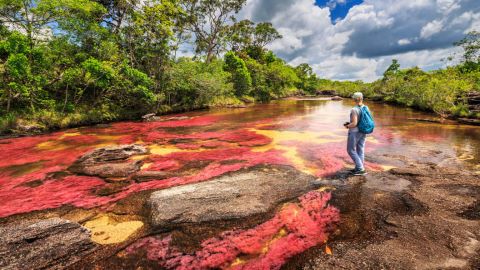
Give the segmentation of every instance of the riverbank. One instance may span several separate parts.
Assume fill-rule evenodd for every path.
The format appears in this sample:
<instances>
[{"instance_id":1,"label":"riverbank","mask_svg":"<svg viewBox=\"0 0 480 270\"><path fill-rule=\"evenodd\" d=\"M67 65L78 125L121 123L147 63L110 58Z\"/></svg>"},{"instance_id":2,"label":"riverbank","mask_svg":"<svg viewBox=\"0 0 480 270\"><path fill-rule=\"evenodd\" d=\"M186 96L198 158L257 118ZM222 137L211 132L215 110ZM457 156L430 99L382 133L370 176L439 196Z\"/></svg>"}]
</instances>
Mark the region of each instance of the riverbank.
<instances>
[{"instance_id":1,"label":"riverbank","mask_svg":"<svg viewBox=\"0 0 480 270\"><path fill-rule=\"evenodd\" d=\"M134 113L116 114L106 114L103 112L95 110L86 110L76 113L62 113L54 111L50 112L45 111L23 116L11 115L0 120L0 138L4 138L36 135L73 128L107 124L124 121L139 121L143 120L143 114ZM242 108L249 104L253 104L249 99L248 102L233 99L224 104L218 104L209 108ZM189 110L177 110L169 109L154 115L161 116L165 116L194 111L209 110L208 106Z\"/></svg>"},{"instance_id":2,"label":"riverbank","mask_svg":"<svg viewBox=\"0 0 480 270\"><path fill-rule=\"evenodd\" d=\"M370 102L374 102L382 104L387 104L391 106L395 106L401 108L407 108L431 114L431 117L425 118L412 118L408 120L431 123L450 124L462 124L476 126L480 126L480 116L476 118L465 118L455 115L451 115L444 117L430 110L423 110L420 108L411 106L407 106L394 102L385 101L380 98L366 98L365 101L366 103ZM311 95L291 97L286 99L303 100L330 100L337 101L345 99L349 99L352 97L348 95L342 95L332 90L328 90L324 92L320 91L317 95Z\"/></svg>"},{"instance_id":3,"label":"riverbank","mask_svg":"<svg viewBox=\"0 0 480 270\"><path fill-rule=\"evenodd\" d=\"M102 126L78 128L36 136L1 140L0 167L0 198L4 203L0 205L0 237L0 268L23 268L112 269L174 269L196 265L206 268L294 269L343 266L350 269L358 260L372 269L379 265L389 269L422 267L439 258L435 252L466 269L477 266L478 248L478 204L480 129L471 126L422 123L408 119L428 117L425 113L377 103L369 104L376 113L377 129L367 140L366 163L369 174L365 177L348 176L351 161L345 150L346 132L342 125L351 107L350 101L305 100L285 100L243 108L192 112L154 119L150 122L120 122ZM383 247L397 250L390 252L402 258L394 258L383 252ZM463 241L470 243L465 252L458 243ZM406 244L412 245L411 253L405 254ZM410 256L416 252L430 256Z\"/></svg>"},{"instance_id":4,"label":"riverbank","mask_svg":"<svg viewBox=\"0 0 480 270\"><path fill-rule=\"evenodd\" d=\"M6 138L37 135L45 133L73 128L113 123L123 121L142 121L142 115L127 115L117 118L104 118L100 112L91 111L83 114L74 114L48 113L44 115L40 114L31 118L14 117L3 121L0 125L0 138ZM451 116L446 118L436 117L433 112L429 111L420 110L428 113L432 113L432 117L410 119L415 121L451 124L460 124L480 126L480 118L464 118L455 116ZM321 92L317 95L298 95L281 99L300 100L341 100L341 98L349 99L351 96L341 95L331 90L326 92ZM256 104L253 100L249 99L244 101L236 100L235 102L222 105L218 105L210 108L199 108L189 112L213 109L239 109ZM367 98L367 101L371 101L379 103L383 103L402 108L407 107L393 102L388 102L377 99L371 99ZM189 111L176 111L172 110L159 114L154 114L158 116L167 116ZM412 109L418 110L417 107Z\"/></svg>"},{"instance_id":5,"label":"riverbank","mask_svg":"<svg viewBox=\"0 0 480 270\"><path fill-rule=\"evenodd\" d=\"M413 164L383 172L373 172L365 177L350 177L342 170L334 176L320 181L313 181L316 190L332 191L332 199L330 205L340 210L341 218L326 243L319 243L314 247L290 253L291 245L284 247L288 262L280 269L336 269L340 268L389 269L477 269L480 265L480 215L480 175L456 168L439 167L433 164ZM195 252L201 252L207 240L211 242L224 232L249 230L250 236L260 224L268 224L288 203L278 203L268 211L261 214L250 213L241 218L227 218L219 212L210 213L211 221L183 221L170 228L159 231L145 213L149 211L147 202L156 193L145 192L119 202L106 213L100 209L91 211L63 207L54 211L43 211L21 217L17 216L2 221L2 229L9 237L0 241L0 265L4 267L19 265L35 269L41 266L56 268L60 266L70 269L130 269L135 268L156 269L160 266L167 270L182 266L172 262L172 258L180 259L195 258ZM272 166L253 168L230 175L236 180L247 174L270 171L274 174L264 174L262 182L277 182L282 175L274 172L288 172L282 177L302 174L291 169ZM219 250L216 257L225 263L248 268L258 255L236 259L220 259L224 251ZM171 239L167 248L176 252L162 258L163 248L155 244L156 239ZM212 200L207 197L190 196L186 186L178 195L185 200ZM15 237L25 237L35 239L25 246ZM286 231L275 237L294 237L287 227ZM254 198L247 194L240 194L245 204ZM211 255L196 258L205 264ZM262 243L259 249L273 248L275 241L264 247ZM18 231L31 236L22 236L12 231ZM217 197L223 189L217 186ZM210 185L215 185L215 178L209 181ZM45 226L50 223L55 222L56 226ZM48 250L50 257L42 256ZM217 179L228 179L228 175ZM150 239L146 246L144 239ZM230 198L223 202L228 205ZM187 213L178 208L179 213ZM35 232L27 228L37 228ZM296 203L295 199L286 202ZM257 241L248 238L244 241ZM76 252L69 254L64 250ZM220 241L215 245L224 245ZM187 218L196 216L192 213ZM63 241L57 246L56 241ZM15 248L15 255L10 253Z\"/></svg>"}]
</instances>

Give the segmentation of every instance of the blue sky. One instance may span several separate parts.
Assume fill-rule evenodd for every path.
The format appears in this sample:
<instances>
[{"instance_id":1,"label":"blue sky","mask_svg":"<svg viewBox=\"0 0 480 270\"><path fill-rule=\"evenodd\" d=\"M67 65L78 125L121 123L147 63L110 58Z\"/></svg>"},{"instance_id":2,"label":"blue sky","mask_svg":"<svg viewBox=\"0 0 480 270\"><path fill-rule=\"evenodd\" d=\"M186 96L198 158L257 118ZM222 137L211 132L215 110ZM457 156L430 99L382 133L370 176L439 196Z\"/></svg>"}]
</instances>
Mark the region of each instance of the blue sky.
<instances>
[{"instance_id":1,"label":"blue sky","mask_svg":"<svg viewBox=\"0 0 480 270\"><path fill-rule=\"evenodd\" d=\"M417 66L425 70L437 69L455 63L442 61L448 57L462 53L452 44L464 37L471 30L480 31L480 0L247 0L247 4L242 10L240 15L242 19L249 19L256 22L269 21L282 34L283 38L272 43L269 48L292 65L308 63L320 77L341 80L359 80L372 81L380 78L393 59L398 59L402 69Z\"/></svg>"},{"instance_id":2,"label":"blue sky","mask_svg":"<svg viewBox=\"0 0 480 270\"><path fill-rule=\"evenodd\" d=\"M328 7L330 11L331 17L331 21L334 22L341 19L345 18L348 13L348 11L354 6L363 3L363 0L315 0L316 4L320 7Z\"/></svg>"}]
</instances>

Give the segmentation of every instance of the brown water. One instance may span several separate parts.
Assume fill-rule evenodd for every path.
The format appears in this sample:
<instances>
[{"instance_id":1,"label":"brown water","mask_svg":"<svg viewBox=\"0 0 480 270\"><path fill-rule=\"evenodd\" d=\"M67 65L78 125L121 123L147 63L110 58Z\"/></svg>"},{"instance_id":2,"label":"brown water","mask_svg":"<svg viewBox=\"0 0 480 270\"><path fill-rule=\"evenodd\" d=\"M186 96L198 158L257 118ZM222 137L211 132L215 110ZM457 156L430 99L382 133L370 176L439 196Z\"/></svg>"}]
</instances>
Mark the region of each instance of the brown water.
<instances>
[{"instance_id":1,"label":"brown water","mask_svg":"<svg viewBox=\"0 0 480 270\"><path fill-rule=\"evenodd\" d=\"M238 109L225 109L202 111L166 116L155 122L123 122L106 125L73 129L39 136L0 140L0 220L14 216L21 219L37 212L45 216L59 215L63 218L79 221L93 232L92 240L100 245L121 244L141 230L147 230L148 217L144 216L142 208L150 191L209 180L223 174L260 165L290 165L303 172L322 178L329 177L354 166L345 151L347 130L342 126L348 119L350 109L353 105L350 100L336 101L321 99L305 99L301 100L284 100ZM460 166L480 173L480 127L446 123L442 124L409 120L413 118L432 119L436 116L412 110L378 103L368 103L376 121L375 133L368 136L366 150L367 170L378 171L419 162L437 164L441 166ZM170 176L165 179L137 182L133 178L119 179L104 179L94 176L84 176L71 173L68 168L80 157L95 148L133 143L141 144L149 150L149 154L131 157L131 160L143 160L142 171L164 171ZM67 214L59 210L66 206L75 209ZM127 209L123 215L117 215L118 208Z\"/></svg>"},{"instance_id":2,"label":"brown water","mask_svg":"<svg viewBox=\"0 0 480 270\"><path fill-rule=\"evenodd\" d=\"M116 123L111 125L73 129L40 136L1 140L0 167L0 217L40 210L51 209L66 205L85 208L107 206L138 192L203 181L230 171L234 171L260 164L276 164L291 165L304 172L321 177L326 177L353 165L345 152L346 132L342 125L348 119L349 111L353 104L350 100L338 101L316 99L306 100L285 100L238 109L203 111L163 117L161 121L149 123L133 122ZM374 133L368 137L366 161L369 170L381 170L418 161L453 166L464 166L480 172L480 128L466 125L419 122L409 118L434 118L429 114L384 104L370 103L369 106L374 115L377 127ZM134 158L144 160L143 170L162 170L170 172L172 177L164 180L145 183L130 182L122 185L115 194L99 196L99 190L111 187L100 178L74 175L67 172L67 168L80 156L94 148L131 143L144 144L151 154Z\"/></svg>"}]
</instances>

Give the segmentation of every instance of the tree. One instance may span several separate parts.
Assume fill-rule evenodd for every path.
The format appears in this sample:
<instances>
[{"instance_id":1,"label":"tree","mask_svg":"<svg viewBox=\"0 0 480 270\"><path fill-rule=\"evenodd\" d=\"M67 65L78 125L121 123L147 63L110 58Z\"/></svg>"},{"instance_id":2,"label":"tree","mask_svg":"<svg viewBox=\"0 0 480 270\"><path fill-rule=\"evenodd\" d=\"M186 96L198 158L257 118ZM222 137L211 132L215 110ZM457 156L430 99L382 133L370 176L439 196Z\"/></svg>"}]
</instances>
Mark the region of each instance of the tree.
<instances>
[{"instance_id":1,"label":"tree","mask_svg":"<svg viewBox=\"0 0 480 270\"><path fill-rule=\"evenodd\" d=\"M300 81L296 84L298 88L310 93L314 93L317 89L316 89L318 85L318 79L316 75L313 71L312 67L305 63L303 63L296 67L295 71Z\"/></svg>"},{"instance_id":2,"label":"tree","mask_svg":"<svg viewBox=\"0 0 480 270\"><path fill-rule=\"evenodd\" d=\"M244 20L237 22L235 22L232 26L228 27L227 39L226 41L230 50L235 52L243 50L252 45L253 43L255 28L255 23L249 20Z\"/></svg>"},{"instance_id":3,"label":"tree","mask_svg":"<svg viewBox=\"0 0 480 270\"><path fill-rule=\"evenodd\" d=\"M127 21L128 15L132 13L135 9L135 8L139 6L139 0L95 0L105 7L107 11L103 20L104 23L109 26L110 31L115 34L119 32L124 23Z\"/></svg>"},{"instance_id":4,"label":"tree","mask_svg":"<svg viewBox=\"0 0 480 270\"><path fill-rule=\"evenodd\" d=\"M131 19L131 24L124 29L130 61L137 68L144 71L154 80L155 84L153 85L155 93L159 96L165 89L166 77L165 73L170 61L171 46L170 45L174 39L174 35L173 30L177 16L183 12L181 8L175 0L165 0L160 2L154 1L147 1L142 9L133 13ZM158 102L157 108L161 105Z\"/></svg>"},{"instance_id":5,"label":"tree","mask_svg":"<svg viewBox=\"0 0 480 270\"><path fill-rule=\"evenodd\" d=\"M263 49L269 44L274 41L278 39L281 39L283 37L278 32L273 26L271 23L267 22L264 22L257 24L255 28L253 44L254 46L259 47Z\"/></svg>"},{"instance_id":6,"label":"tree","mask_svg":"<svg viewBox=\"0 0 480 270\"><path fill-rule=\"evenodd\" d=\"M392 59L392 63L391 64L384 73L383 75L384 77L385 78L391 75L397 74L399 72L400 68L400 64L399 64L397 59Z\"/></svg>"},{"instance_id":7,"label":"tree","mask_svg":"<svg viewBox=\"0 0 480 270\"><path fill-rule=\"evenodd\" d=\"M252 79L244 61L240 57L236 56L234 52L228 52L225 56L225 62L224 69L232 74L232 83L233 81L236 96L241 97L248 94L251 88L252 84Z\"/></svg>"},{"instance_id":8,"label":"tree","mask_svg":"<svg viewBox=\"0 0 480 270\"><path fill-rule=\"evenodd\" d=\"M464 62L480 63L480 32L474 31L470 31L466 36L466 37L459 41L454 43L454 45L458 46L463 48L464 52L463 59Z\"/></svg>"},{"instance_id":9,"label":"tree","mask_svg":"<svg viewBox=\"0 0 480 270\"><path fill-rule=\"evenodd\" d=\"M465 73L468 73L476 70L480 71L480 32L472 31L467 34L465 38L453 44L460 47L464 50L462 61L460 66L460 70Z\"/></svg>"},{"instance_id":10,"label":"tree","mask_svg":"<svg viewBox=\"0 0 480 270\"><path fill-rule=\"evenodd\" d=\"M210 63L215 55L217 55L224 49L226 41L229 25L233 23L232 15L239 12L246 2L246 0L186 0L183 4L186 11L189 16L189 20L190 30L195 34L195 51L198 55L204 53L206 56L206 62Z\"/></svg>"},{"instance_id":11,"label":"tree","mask_svg":"<svg viewBox=\"0 0 480 270\"><path fill-rule=\"evenodd\" d=\"M278 32L272 25L271 23L263 22L255 25L255 23L249 20L244 20L237 22L234 20L234 24L228 28L227 43L229 44L230 50L235 51L248 51L253 52L253 55L260 55L265 51L265 47L272 42L282 37Z\"/></svg>"}]
</instances>

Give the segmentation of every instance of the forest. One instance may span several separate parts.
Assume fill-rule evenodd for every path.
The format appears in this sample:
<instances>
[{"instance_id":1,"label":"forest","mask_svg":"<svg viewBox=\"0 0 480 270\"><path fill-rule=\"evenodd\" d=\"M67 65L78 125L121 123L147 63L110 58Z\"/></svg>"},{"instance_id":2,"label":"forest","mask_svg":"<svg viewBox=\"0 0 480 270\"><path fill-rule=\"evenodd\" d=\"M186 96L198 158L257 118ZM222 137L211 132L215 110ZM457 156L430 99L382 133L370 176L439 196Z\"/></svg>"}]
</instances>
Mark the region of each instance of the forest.
<instances>
[{"instance_id":1,"label":"forest","mask_svg":"<svg viewBox=\"0 0 480 270\"><path fill-rule=\"evenodd\" d=\"M238 13L245 4L246 0L42 0L0 0L0 134L42 131L121 120L136 119L147 113L161 114L206 108L242 106L246 103L263 102L294 95L313 95L322 90L334 90L342 96L347 96L356 91L363 91L367 97L434 112L442 116L480 117L480 113L469 109L464 96L480 90L480 33L472 32L456 44L464 49L462 61L448 68L426 72L418 68L401 69L396 59L380 79L372 83L356 82L342 82L319 78L308 64L292 66L267 49L269 44L282 37L270 22L255 23L250 20L238 20Z\"/></svg>"}]
</instances>

